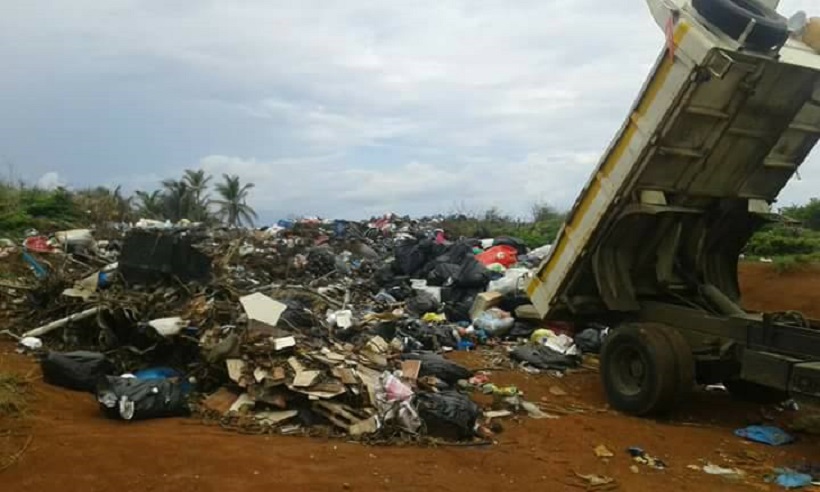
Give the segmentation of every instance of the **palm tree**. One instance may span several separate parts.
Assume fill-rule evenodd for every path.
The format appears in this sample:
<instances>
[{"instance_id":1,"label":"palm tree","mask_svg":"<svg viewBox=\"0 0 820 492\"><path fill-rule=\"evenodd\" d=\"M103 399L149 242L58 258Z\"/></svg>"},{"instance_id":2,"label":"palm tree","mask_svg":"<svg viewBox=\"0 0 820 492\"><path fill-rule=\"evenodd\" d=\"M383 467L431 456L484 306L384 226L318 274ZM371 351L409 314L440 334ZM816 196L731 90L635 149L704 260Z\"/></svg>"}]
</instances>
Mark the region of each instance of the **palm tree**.
<instances>
[{"instance_id":1,"label":"palm tree","mask_svg":"<svg viewBox=\"0 0 820 492\"><path fill-rule=\"evenodd\" d=\"M183 182L186 183L192 196L193 200L191 213L194 220L201 221L207 219L208 204L211 202L206 193L208 184L212 178L210 175L206 175L204 170L194 170L188 169L184 171Z\"/></svg>"},{"instance_id":2,"label":"palm tree","mask_svg":"<svg viewBox=\"0 0 820 492\"><path fill-rule=\"evenodd\" d=\"M213 201L220 207L219 213L229 226L240 226L243 222L250 225L257 217L256 213L246 202L250 190L255 186L252 182L241 186L239 176L233 175L223 174L224 183L216 183L215 188L221 199Z\"/></svg>"},{"instance_id":3,"label":"palm tree","mask_svg":"<svg viewBox=\"0 0 820 492\"><path fill-rule=\"evenodd\" d=\"M165 214L167 218L175 222L191 217L192 207L192 196L188 184L183 180L166 179L161 182L164 189Z\"/></svg>"},{"instance_id":4,"label":"palm tree","mask_svg":"<svg viewBox=\"0 0 820 492\"><path fill-rule=\"evenodd\" d=\"M160 219L164 218L164 197L160 190L155 190L149 193L144 191L136 191L135 195L139 202L139 213L146 218L153 219Z\"/></svg>"}]
</instances>

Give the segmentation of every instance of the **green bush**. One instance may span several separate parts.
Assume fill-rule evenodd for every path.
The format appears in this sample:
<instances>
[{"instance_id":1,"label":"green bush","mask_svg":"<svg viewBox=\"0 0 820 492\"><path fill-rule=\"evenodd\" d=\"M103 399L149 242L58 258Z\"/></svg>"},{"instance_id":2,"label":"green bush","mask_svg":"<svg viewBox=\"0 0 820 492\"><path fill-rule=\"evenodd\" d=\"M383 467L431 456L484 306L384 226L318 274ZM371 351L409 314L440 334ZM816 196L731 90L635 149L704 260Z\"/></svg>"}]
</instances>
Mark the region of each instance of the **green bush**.
<instances>
[{"instance_id":1,"label":"green bush","mask_svg":"<svg viewBox=\"0 0 820 492\"><path fill-rule=\"evenodd\" d=\"M533 217L529 220L515 219L505 215L498 208L493 208L480 215L465 215L451 216L446 219L442 226L451 238L464 237L491 238L502 236L512 236L521 239L527 246L534 248L553 243L563 223L565 215L556 211L547 205L539 204L533 207Z\"/></svg>"},{"instance_id":2,"label":"green bush","mask_svg":"<svg viewBox=\"0 0 820 492\"><path fill-rule=\"evenodd\" d=\"M753 236L747 245L745 250L748 255L769 257L799 255L809 255L820 252L820 233L790 226L777 225L765 228Z\"/></svg>"}]
</instances>

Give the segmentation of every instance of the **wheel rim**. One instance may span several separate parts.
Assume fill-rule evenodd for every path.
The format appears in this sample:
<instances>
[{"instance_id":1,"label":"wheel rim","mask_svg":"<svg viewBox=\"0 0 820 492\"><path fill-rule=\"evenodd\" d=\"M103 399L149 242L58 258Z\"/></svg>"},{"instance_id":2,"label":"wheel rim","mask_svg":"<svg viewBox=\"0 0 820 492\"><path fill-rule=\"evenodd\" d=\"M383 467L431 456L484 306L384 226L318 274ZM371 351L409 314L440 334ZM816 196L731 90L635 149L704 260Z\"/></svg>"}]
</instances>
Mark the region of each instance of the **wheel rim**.
<instances>
[{"instance_id":1,"label":"wheel rim","mask_svg":"<svg viewBox=\"0 0 820 492\"><path fill-rule=\"evenodd\" d=\"M645 388L648 378L648 362L644 356L638 349L628 346L622 346L617 348L611 355L613 363L611 368L612 372L612 381L617 391L621 394L629 396L633 396L637 395Z\"/></svg>"}]
</instances>

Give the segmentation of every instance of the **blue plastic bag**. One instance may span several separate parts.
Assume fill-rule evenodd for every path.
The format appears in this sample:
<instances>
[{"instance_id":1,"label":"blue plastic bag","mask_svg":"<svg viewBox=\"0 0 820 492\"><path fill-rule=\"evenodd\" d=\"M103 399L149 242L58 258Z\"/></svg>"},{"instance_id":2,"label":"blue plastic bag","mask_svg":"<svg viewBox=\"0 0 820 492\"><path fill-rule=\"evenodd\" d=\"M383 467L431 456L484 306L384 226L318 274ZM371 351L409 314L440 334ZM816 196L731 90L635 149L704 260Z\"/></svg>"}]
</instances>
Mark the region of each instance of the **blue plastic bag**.
<instances>
[{"instance_id":1,"label":"blue plastic bag","mask_svg":"<svg viewBox=\"0 0 820 492\"><path fill-rule=\"evenodd\" d=\"M802 488L811 485L812 481L812 476L807 474L800 473L790 469L776 469L775 471L778 475L775 481L776 484L787 489Z\"/></svg>"},{"instance_id":2,"label":"blue plastic bag","mask_svg":"<svg viewBox=\"0 0 820 492\"><path fill-rule=\"evenodd\" d=\"M778 446L790 443L794 441L793 437L784 431L776 427L770 426L758 426L755 425L736 430L735 435L751 441L762 443L774 446Z\"/></svg>"}]
</instances>

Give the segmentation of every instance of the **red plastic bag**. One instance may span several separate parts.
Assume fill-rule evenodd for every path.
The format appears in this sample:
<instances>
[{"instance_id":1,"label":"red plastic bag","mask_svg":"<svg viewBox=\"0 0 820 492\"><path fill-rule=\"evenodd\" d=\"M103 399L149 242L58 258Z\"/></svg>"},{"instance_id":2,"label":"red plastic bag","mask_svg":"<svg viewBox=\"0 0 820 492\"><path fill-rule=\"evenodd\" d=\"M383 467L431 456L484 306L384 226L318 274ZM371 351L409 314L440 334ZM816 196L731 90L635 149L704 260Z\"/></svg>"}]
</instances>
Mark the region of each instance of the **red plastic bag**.
<instances>
[{"instance_id":1,"label":"red plastic bag","mask_svg":"<svg viewBox=\"0 0 820 492\"><path fill-rule=\"evenodd\" d=\"M486 266L496 263L502 264L505 268L509 268L517 263L517 250L513 247L505 245L498 245L487 250L480 254L476 255L476 259L481 263Z\"/></svg>"},{"instance_id":2,"label":"red plastic bag","mask_svg":"<svg viewBox=\"0 0 820 492\"><path fill-rule=\"evenodd\" d=\"M24 244L25 249L32 252L41 253L52 253L55 249L49 243L49 239L45 236L32 236L25 239Z\"/></svg>"}]
</instances>

